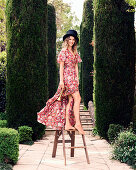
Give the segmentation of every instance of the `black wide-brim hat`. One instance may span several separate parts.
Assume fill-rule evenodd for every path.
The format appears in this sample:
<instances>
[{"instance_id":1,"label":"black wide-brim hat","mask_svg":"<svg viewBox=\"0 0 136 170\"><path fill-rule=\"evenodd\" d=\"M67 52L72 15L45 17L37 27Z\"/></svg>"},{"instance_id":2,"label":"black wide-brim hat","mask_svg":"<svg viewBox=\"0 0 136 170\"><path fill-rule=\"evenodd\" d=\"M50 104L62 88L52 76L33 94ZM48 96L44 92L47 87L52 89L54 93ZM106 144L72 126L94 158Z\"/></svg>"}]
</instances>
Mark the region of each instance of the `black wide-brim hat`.
<instances>
[{"instance_id":1,"label":"black wide-brim hat","mask_svg":"<svg viewBox=\"0 0 136 170\"><path fill-rule=\"evenodd\" d=\"M72 36L77 40L77 44L79 40L79 38L77 36L77 31L73 30L68 30L67 32L63 37L63 42L67 37Z\"/></svg>"}]
</instances>

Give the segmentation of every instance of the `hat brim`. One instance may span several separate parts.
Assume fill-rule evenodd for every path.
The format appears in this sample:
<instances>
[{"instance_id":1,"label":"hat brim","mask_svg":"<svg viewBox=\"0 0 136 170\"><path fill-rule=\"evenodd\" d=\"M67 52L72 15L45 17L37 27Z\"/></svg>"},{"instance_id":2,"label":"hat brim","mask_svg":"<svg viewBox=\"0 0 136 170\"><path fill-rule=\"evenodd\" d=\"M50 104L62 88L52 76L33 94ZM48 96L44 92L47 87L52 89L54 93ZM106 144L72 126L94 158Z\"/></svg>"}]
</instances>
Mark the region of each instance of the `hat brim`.
<instances>
[{"instance_id":1,"label":"hat brim","mask_svg":"<svg viewBox=\"0 0 136 170\"><path fill-rule=\"evenodd\" d=\"M63 42L67 37L72 36L77 40L77 44L79 40L79 38L78 37L73 35L74 34L67 34L63 36Z\"/></svg>"}]
</instances>

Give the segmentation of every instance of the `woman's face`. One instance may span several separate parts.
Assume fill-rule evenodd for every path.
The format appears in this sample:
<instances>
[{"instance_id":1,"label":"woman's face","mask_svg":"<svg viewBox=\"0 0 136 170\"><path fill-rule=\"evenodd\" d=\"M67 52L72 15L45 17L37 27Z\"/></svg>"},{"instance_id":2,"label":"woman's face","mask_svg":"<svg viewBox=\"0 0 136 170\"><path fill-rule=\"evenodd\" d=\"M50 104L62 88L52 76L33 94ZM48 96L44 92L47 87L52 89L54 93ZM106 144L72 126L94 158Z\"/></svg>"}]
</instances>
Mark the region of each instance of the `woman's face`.
<instances>
[{"instance_id":1,"label":"woman's face","mask_svg":"<svg viewBox=\"0 0 136 170\"><path fill-rule=\"evenodd\" d=\"M73 46L75 42L75 38L72 36L70 36L68 42L68 46L72 47Z\"/></svg>"}]
</instances>

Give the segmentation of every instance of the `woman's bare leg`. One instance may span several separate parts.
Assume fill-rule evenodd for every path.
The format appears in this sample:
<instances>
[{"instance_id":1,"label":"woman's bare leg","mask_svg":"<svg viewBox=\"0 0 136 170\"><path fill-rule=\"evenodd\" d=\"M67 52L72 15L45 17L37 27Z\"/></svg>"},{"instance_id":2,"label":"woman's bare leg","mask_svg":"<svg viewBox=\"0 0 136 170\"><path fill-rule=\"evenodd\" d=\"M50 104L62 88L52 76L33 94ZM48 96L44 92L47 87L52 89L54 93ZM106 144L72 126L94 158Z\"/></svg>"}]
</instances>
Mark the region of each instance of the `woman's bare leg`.
<instances>
[{"instance_id":1,"label":"woman's bare leg","mask_svg":"<svg viewBox=\"0 0 136 170\"><path fill-rule=\"evenodd\" d=\"M74 104L73 109L76 122L75 127L81 134L85 134L85 133L82 127L80 120L80 107L81 97L79 91L76 91L76 92L72 94L72 95L74 99Z\"/></svg>"},{"instance_id":2,"label":"woman's bare leg","mask_svg":"<svg viewBox=\"0 0 136 170\"><path fill-rule=\"evenodd\" d=\"M70 123L69 119L68 110L69 110L70 104L72 100L72 96L70 95L68 95L68 104L66 106L66 119L65 130L73 129L74 130L76 128L72 127L72 125Z\"/></svg>"}]
</instances>

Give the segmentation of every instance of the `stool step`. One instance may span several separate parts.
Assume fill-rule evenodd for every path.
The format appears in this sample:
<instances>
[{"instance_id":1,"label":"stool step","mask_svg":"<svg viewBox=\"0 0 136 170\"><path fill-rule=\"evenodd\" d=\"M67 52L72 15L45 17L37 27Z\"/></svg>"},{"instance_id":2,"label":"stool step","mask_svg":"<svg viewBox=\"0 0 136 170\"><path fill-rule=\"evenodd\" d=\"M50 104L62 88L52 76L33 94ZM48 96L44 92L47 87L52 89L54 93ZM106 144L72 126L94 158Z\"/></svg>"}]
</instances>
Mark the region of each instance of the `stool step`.
<instances>
[{"instance_id":1,"label":"stool step","mask_svg":"<svg viewBox=\"0 0 136 170\"><path fill-rule=\"evenodd\" d=\"M65 140L65 143L71 143L71 140ZM62 140L58 140L58 143L62 143L63 141Z\"/></svg>"},{"instance_id":2,"label":"stool step","mask_svg":"<svg viewBox=\"0 0 136 170\"><path fill-rule=\"evenodd\" d=\"M66 150L64 149L68 148L71 149L70 156L73 157L74 157L74 149L77 148L84 148L86 156L87 162L89 165L90 163L89 158L87 150L87 148L85 140L85 136L83 135L82 134L82 138L84 146L75 146L75 131L69 132L68 130L67 132L69 136L71 139L72 140L65 140L64 133L65 135L64 130L64 128L61 129L63 130L56 130L55 134L54 145L52 155L53 158L56 156L57 144L61 142L62 144L63 142L63 148L64 162L65 166L66 164ZM65 147L65 143L69 142L68 143L70 142L71 143L71 147ZM61 135L62 135L62 140L58 140Z\"/></svg>"},{"instance_id":3,"label":"stool step","mask_svg":"<svg viewBox=\"0 0 136 170\"><path fill-rule=\"evenodd\" d=\"M69 149L74 148L86 148L86 146L81 146L77 147L64 147Z\"/></svg>"},{"instance_id":4,"label":"stool step","mask_svg":"<svg viewBox=\"0 0 136 170\"><path fill-rule=\"evenodd\" d=\"M64 131L77 131L75 129L71 129L67 130L64 129Z\"/></svg>"}]
</instances>

